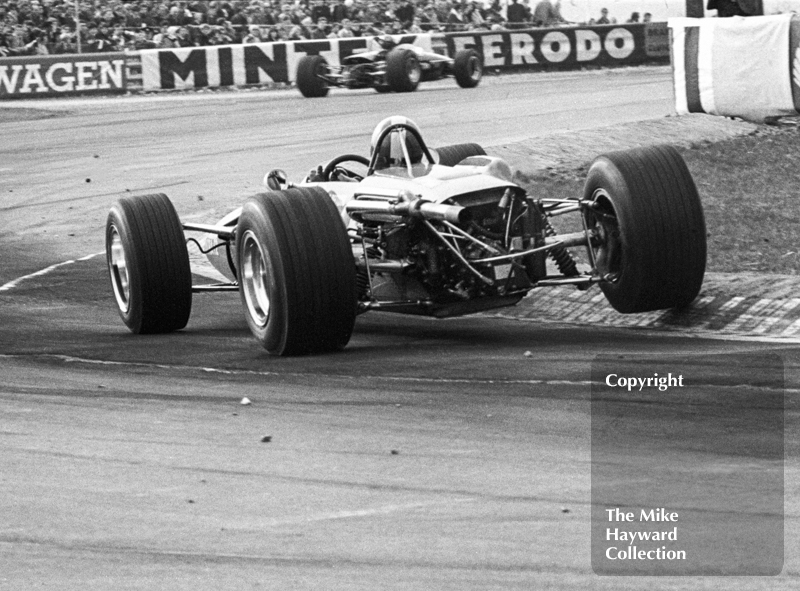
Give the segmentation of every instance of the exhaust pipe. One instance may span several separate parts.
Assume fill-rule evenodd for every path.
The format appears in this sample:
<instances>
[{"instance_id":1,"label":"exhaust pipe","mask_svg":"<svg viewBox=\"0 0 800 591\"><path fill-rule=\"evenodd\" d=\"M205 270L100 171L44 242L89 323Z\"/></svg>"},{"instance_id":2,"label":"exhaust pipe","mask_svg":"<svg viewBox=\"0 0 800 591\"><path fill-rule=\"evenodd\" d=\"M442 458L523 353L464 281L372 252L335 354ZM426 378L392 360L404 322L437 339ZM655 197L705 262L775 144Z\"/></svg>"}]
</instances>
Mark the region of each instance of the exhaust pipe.
<instances>
[{"instance_id":1,"label":"exhaust pipe","mask_svg":"<svg viewBox=\"0 0 800 591\"><path fill-rule=\"evenodd\" d=\"M431 220L442 220L457 224L467 223L470 219L470 215L467 209L461 206L438 204L419 198L407 201L393 202L364 199L358 199L350 201L345 205L345 210L352 218L362 214L381 214L402 217L413 217Z\"/></svg>"}]
</instances>

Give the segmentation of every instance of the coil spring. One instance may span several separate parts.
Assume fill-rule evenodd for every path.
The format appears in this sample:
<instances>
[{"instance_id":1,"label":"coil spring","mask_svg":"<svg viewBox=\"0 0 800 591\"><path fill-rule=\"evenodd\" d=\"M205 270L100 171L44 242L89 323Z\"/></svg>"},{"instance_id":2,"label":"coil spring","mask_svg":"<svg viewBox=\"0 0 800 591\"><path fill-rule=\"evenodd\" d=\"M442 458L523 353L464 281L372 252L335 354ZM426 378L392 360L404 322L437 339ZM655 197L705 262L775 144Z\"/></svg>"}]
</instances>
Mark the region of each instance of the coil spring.
<instances>
[{"instance_id":1,"label":"coil spring","mask_svg":"<svg viewBox=\"0 0 800 591\"><path fill-rule=\"evenodd\" d=\"M562 244L549 250L549 255L554 261L557 267L562 274L567 277L574 276L579 274L575 261L572 256ZM556 237L557 233L551 224L549 219L543 216L544 220L545 235L549 237Z\"/></svg>"},{"instance_id":2,"label":"coil spring","mask_svg":"<svg viewBox=\"0 0 800 591\"><path fill-rule=\"evenodd\" d=\"M364 268L357 271L356 278L356 287L359 300L360 299L367 298L370 294L370 280L367 272ZM381 252L376 246L367 246L365 253L366 256L372 258L380 258Z\"/></svg>"}]
</instances>

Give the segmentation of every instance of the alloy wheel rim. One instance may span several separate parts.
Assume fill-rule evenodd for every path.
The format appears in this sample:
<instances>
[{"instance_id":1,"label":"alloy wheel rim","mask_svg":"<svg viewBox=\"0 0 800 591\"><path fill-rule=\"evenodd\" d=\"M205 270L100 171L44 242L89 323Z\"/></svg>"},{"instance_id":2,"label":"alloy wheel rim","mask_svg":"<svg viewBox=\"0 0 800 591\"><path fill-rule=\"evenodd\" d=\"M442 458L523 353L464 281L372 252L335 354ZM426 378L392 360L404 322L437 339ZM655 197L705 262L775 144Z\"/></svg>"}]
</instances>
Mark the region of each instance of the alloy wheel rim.
<instances>
[{"instance_id":1,"label":"alloy wheel rim","mask_svg":"<svg viewBox=\"0 0 800 591\"><path fill-rule=\"evenodd\" d=\"M481 77L482 71L482 67L480 61L476 56L471 56L469 62L469 66L470 76L473 81L477 80Z\"/></svg>"},{"instance_id":2,"label":"alloy wheel rim","mask_svg":"<svg viewBox=\"0 0 800 591\"><path fill-rule=\"evenodd\" d=\"M259 242L252 231L248 230L244 235L243 244L243 257L241 273L241 283L249 316L257 326L264 327L268 322L270 311L270 301L268 288L269 284L269 265Z\"/></svg>"},{"instance_id":3,"label":"alloy wheel rim","mask_svg":"<svg viewBox=\"0 0 800 591\"><path fill-rule=\"evenodd\" d=\"M411 59L408 63L407 71L409 82L416 84L420 82L421 76L421 68L418 61L415 59Z\"/></svg>"},{"instance_id":4,"label":"alloy wheel rim","mask_svg":"<svg viewBox=\"0 0 800 591\"><path fill-rule=\"evenodd\" d=\"M619 223L611 197L605 189L599 188L593 193L593 201L601 206L591 213L590 225L594 230L599 240L599 245L593 248L597 272L608 282L615 283L620 279L622 267L621 256L621 248L619 232Z\"/></svg>"},{"instance_id":5,"label":"alloy wheel rim","mask_svg":"<svg viewBox=\"0 0 800 591\"><path fill-rule=\"evenodd\" d=\"M124 312L128 311L130 304L130 279L125 251L120 234L115 225L111 227L110 248L110 271L113 289L118 306Z\"/></svg>"}]
</instances>

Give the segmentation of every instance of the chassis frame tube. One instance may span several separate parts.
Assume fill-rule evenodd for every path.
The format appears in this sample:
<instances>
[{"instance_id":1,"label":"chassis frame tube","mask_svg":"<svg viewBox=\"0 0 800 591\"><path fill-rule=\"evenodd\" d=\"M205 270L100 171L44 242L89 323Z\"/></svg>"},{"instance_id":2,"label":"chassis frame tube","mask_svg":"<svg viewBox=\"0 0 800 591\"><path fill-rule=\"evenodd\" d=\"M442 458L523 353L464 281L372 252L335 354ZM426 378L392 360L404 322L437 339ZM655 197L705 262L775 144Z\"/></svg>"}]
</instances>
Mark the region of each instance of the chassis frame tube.
<instances>
[{"instance_id":1,"label":"chassis frame tube","mask_svg":"<svg viewBox=\"0 0 800 591\"><path fill-rule=\"evenodd\" d=\"M590 239L585 232L577 232L575 233L559 235L555 237L547 237L545 245L524 251L478 259L468 259L468 263L479 264L492 263L513 260L533 254L550 250L555 247L560 246L566 247L583 246L590 244Z\"/></svg>"},{"instance_id":2,"label":"chassis frame tube","mask_svg":"<svg viewBox=\"0 0 800 591\"><path fill-rule=\"evenodd\" d=\"M236 228L237 227L197 223L182 222L182 226L185 231L197 231L206 233L215 234L221 239L226 240L230 240L234 238L236 232Z\"/></svg>"}]
</instances>

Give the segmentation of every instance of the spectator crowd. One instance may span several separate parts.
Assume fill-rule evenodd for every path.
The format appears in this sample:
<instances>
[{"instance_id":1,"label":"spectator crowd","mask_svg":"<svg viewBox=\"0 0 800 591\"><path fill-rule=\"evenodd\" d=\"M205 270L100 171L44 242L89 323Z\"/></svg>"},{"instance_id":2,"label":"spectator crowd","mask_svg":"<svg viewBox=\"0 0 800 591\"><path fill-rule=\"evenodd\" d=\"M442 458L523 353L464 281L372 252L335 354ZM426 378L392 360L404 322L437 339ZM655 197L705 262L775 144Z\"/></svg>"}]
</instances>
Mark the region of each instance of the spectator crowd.
<instances>
[{"instance_id":1,"label":"spectator crowd","mask_svg":"<svg viewBox=\"0 0 800 591\"><path fill-rule=\"evenodd\" d=\"M174 1L164 0L0 0L0 56L83 53L293 40L470 30L489 30L553 26L565 22L560 13L560 0L509 0L507 7L498 0L319 0L187 0ZM605 10L595 23L611 22Z\"/></svg>"}]
</instances>

